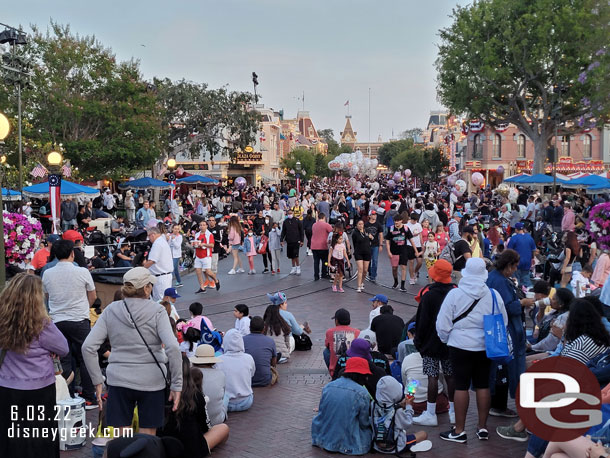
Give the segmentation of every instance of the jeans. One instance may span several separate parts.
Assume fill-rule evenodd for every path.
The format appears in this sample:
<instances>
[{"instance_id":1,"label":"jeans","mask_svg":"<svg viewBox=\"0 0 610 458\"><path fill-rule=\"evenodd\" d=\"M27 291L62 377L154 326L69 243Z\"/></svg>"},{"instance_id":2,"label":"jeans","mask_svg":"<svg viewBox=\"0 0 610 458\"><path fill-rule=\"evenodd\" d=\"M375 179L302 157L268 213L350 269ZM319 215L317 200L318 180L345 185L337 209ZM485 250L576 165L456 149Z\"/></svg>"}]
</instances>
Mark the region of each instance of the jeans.
<instances>
[{"instance_id":1,"label":"jeans","mask_svg":"<svg viewBox=\"0 0 610 458\"><path fill-rule=\"evenodd\" d=\"M322 264L322 277L324 278L328 277L328 266L325 264L328 260L328 250L323 250L315 249L317 250L312 250L313 254L314 268L314 279L320 279L320 261Z\"/></svg>"},{"instance_id":2,"label":"jeans","mask_svg":"<svg viewBox=\"0 0 610 458\"><path fill-rule=\"evenodd\" d=\"M55 323L57 327L64 336L68 342L70 352L66 356L61 358L62 369L66 375L75 369L72 366L72 358L74 358L80 370L81 385L83 390L82 397L88 401L96 402L96 398L94 388L89 374L85 365L81 350L82 345L91 330L90 321L87 319L80 321L63 321ZM73 395L73 386L69 390Z\"/></svg>"},{"instance_id":3,"label":"jeans","mask_svg":"<svg viewBox=\"0 0 610 458\"><path fill-rule=\"evenodd\" d=\"M329 348L325 347L323 351L323 358L328 369L330 365L330 356L331 356Z\"/></svg>"},{"instance_id":4,"label":"jeans","mask_svg":"<svg viewBox=\"0 0 610 458\"><path fill-rule=\"evenodd\" d=\"M536 457L541 457L544 453L549 443L549 442L542 439L533 434L529 436L527 451L531 454Z\"/></svg>"},{"instance_id":5,"label":"jeans","mask_svg":"<svg viewBox=\"0 0 610 458\"><path fill-rule=\"evenodd\" d=\"M371 280L376 280L379 251L379 247L377 246L373 246L375 247L371 247L371 259L369 265L368 274Z\"/></svg>"},{"instance_id":6,"label":"jeans","mask_svg":"<svg viewBox=\"0 0 610 458\"><path fill-rule=\"evenodd\" d=\"M174 268L173 273L175 277L177 285L182 283L180 275L179 266L180 262L180 258L173 258L173 266Z\"/></svg>"},{"instance_id":7,"label":"jeans","mask_svg":"<svg viewBox=\"0 0 610 458\"><path fill-rule=\"evenodd\" d=\"M515 275L518 281L519 286L525 286L528 288L532 287L532 284L530 276L530 270L524 270L518 269L515 273Z\"/></svg>"},{"instance_id":8,"label":"jeans","mask_svg":"<svg viewBox=\"0 0 610 458\"><path fill-rule=\"evenodd\" d=\"M243 411L247 410L252 406L253 402L253 394L252 394L247 397L239 401L229 401L228 406L228 411L230 412L239 411Z\"/></svg>"},{"instance_id":9,"label":"jeans","mask_svg":"<svg viewBox=\"0 0 610 458\"><path fill-rule=\"evenodd\" d=\"M66 231L70 229L74 229L78 224L76 219L71 219L73 220L62 220L61 223L63 232L64 231Z\"/></svg>"}]
</instances>

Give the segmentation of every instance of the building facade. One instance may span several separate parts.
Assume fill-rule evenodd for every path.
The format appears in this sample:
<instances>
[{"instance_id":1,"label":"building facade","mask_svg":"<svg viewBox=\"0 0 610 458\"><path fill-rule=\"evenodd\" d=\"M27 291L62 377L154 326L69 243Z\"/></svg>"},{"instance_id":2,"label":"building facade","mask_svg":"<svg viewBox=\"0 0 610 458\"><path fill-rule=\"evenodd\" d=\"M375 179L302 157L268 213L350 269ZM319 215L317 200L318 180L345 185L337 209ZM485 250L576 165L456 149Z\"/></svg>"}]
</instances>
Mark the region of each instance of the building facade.
<instances>
[{"instance_id":1,"label":"building facade","mask_svg":"<svg viewBox=\"0 0 610 458\"><path fill-rule=\"evenodd\" d=\"M351 123L351 116L347 115L346 118L346 124L343 131L340 133L341 137L340 142L341 145L350 147L354 151L361 151L366 158L377 159L379 149L385 144L380 136L376 142L358 142L356 137L357 133L353 129Z\"/></svg>"}]
</instances>

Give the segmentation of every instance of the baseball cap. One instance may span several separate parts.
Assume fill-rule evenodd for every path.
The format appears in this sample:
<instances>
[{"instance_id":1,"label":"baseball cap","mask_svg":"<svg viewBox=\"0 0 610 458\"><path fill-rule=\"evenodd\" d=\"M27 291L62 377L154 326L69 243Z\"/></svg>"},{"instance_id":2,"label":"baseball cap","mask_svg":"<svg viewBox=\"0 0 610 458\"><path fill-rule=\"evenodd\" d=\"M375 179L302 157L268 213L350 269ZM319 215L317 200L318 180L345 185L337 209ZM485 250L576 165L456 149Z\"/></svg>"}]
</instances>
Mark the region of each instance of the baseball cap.
<instances>
[{"instance_id":1,"label":"baseball cap","mask_svg":"<svg viewBox=\"0 0 610 458\"><path fill-rule=\"evenodd\" d=\"M369 213L369 216L374 215L376 215L377 214L375 210L371 210Z\"/></svg>"},{"instance_id":2,"label":"baseball cap","mask_svg":"<svg viewBox=\"0 0 610 458\"><path fill-rule=\"evenodd\" d=\"M382 294L378 294L376 295L370 299L368 299L372 302L375 301L379 301L383 303L383 304L387 304L388 302L388 297Z\"/></svg>"},{"instance_id":3,"label":"baseball cap","mask_svg":"<svg viewBox=\"0 0 610 458\"><path fill-rule=\"evenodd\" d=\"M411 332L415 329L416 325L416 322L411 322L408 326L407 330L410 332Z\"/></svg>"},{"instance_id":4,"label":"baseball cap","mask_svg":"<svg viewBox=\"0 0 610 458\"><path fill-rule=\"evenodd\" d=\"M340 325L349 325L351 320L350 314L349 311L343 308L341 308L336 311L334 316L330 319L335 319L339 324Z\"/></svg>"},{"instance_id":5,"label":"baseball cap","mask_svg":"<svg viewBox=\"0 0 610 458\"><path fill-rule=\"evenodd\" d=\"M454 211L454 217L456 216L460 218L464 217L463 216L463 215L460 211L456 211L455 213Z\"/></svg>"},{"instance_id":6,"label":"baseball cap","mask_svg":"<svg viewBox=\"0 0 610 458\"><path fill-rule=\"evenodd\" d=\"M520 222L519 222L515 224L515 229L520 230L524 228L524 223Z\"/></svg>"},{"instance_id":7,"label":"baseball cap","mask_svg":"<svg viewBox=\"0 0 610 458\"><path fill-rule=\"evenodd\" d=\"M372 350L376 344L376 336L375 332L374 332L369 329L364 329L366 330L361 331L359 335L359 339L363 339L369 342Z\"/></svg>"},{"instance_id":8,"label":"baseball cap","mask_svg":"<svg viewBox=\"0 0 610 458\"><path fill-rule=\"evenodd\" d=\"M372 359L370 352L371 347L370 342L364 339L360 338L355 338L352 342L350 347L346 353L348 357L358 357L363 358L369 361L373 360Z\"/></svg>"},{"instance_id":9,"label":"baseball cap","mask_svg":"<svg viewBox=\"0 0 610 458\"><path fill-rule=\"evenodd\" d=\"M50 243L54 243L60 240L60 236L56 234L51 234L46 237L46 242Z\"/></svg>"},{"instance_id":10,"label":"baseball cap","mask_svg":"<svg viewBox=\"0 0 610 458\"><path fill-rule=\"evenodd\" d=\"M371 375L371 370L370 372L369 364L367 360L361 357L354 356L347 359L346 365L344 373L357 373L367 375Z\"/></svg>"},{"instance_id":11,"label":"baseball cap","mask_svg":"<svg viewBox=\"0 0 610 458\"><path fill-rule=\"evenodd\" d=\"M164 290L164 296L167 296L173 298L177 298L181 297L177 292L175 288L171 287Z\"/></svg>"},{"instance_id":12,"label":"baseball cap","mask_svg":"<svg viewBox=\"0 0 610 458\"><path fill-rule=\"evenodd\" d=\"M472 226L466 226L462 229L462 233L470 233L474 234L474 230Z\"/></svg>"},{"instance_id":13,"label":"baseball cap","mask_svg":"<svg viewBox=\"0 0 610 458\"><path fill-rule=\"evenodd\" d=\"M83 237L80 233L75 230L68 230L63 233L62 238L65 240L69 240L73 242L80 241L78 240L83 241Z\"/></svg>"},{"instance_id":14,"label":"baseball cap","mask_svg":"<svg viewBox=\"0 0 610 458\"><path fill-rule=\"evenodd\" d=\"M448 261L443 259L438 259L434 264L428 271L429 276L433 281L443 283L451 283L452 265Z\"/></svg>"},{"instance_id":15,"label":"baseball cap","mask_svg":"<svg viewBox=\"0 0 610 458\"><path fill-rule=\"evenodd\" d=\"M135 267L126 272L123 277L123 283L129 283L133 285L136 289L142 288L149 284L156 284L157 278L153 275L152 275L148 269L143 267Z\"/></svg>"}]
</instances>

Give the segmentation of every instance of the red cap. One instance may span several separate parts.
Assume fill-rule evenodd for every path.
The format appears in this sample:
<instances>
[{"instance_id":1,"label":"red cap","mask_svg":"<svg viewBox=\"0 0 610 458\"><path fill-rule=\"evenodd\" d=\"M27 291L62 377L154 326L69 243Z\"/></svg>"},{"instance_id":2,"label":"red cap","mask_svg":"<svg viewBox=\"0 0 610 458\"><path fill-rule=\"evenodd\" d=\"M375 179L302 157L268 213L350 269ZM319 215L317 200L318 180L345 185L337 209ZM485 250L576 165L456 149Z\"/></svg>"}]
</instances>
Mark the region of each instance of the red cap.
<instances>
[{"instance_id":1,"label":"red cap","mask_svg":"<svg viewBox=\"0 0 610 458\"><path fill-rule=\"evenodd\" d=\"M347 359L345 370L344 369L344 373L357 373L361 374L372 375L370 370L368 361L366 359L359 357L351 357Z\"/></svg>"},{"instance_id":2,"label":"red cap","mask_svg":"<svg viewBox=\"0 0 610 458\"><path fill-rule=\"evenodd\" d=\"M80 233L75 230L68 230L63 233L62 238L65 240L69 240L73 242L80 241L78 240L83 241L83 237Z\"/></svg>"}]
</instances>

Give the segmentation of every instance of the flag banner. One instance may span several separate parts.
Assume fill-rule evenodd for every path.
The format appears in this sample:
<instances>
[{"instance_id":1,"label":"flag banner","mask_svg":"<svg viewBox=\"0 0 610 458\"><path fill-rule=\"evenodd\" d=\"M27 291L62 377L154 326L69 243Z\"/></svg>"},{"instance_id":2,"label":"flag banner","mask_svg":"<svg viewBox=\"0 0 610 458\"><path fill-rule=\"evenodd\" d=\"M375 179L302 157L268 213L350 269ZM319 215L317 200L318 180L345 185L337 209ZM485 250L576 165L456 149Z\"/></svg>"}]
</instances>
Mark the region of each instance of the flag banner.
<instances>
[{"instance_id":1,"label":"flag banner","mask_svg":"<svg viewBox=\"0 0 610 458\"><path fill-rule=\"evenodd\" d=\"M69 178L71 177L71 166L69 160L67 163L62 166L61 170L64 177Z\"/></svg>"},{"instance_id":2,"label":"flag banner","mask_svg":"<svg viewBox=\"0 0 610 458\"><path fill-rule=\"evenodd\" d=\"M349 98L344 104L344 106L348 106L349 104Z\"/></svg>"},{"instance_id":3,"label":"flag banner","mask_svg":"<svg viewBox=\"0 0 610 458\"><path fill-rule=\"evenodd\" d=\"M49 203L51 211L52 222L53 226L53 233L56 234L58 233L58 228L60 220L61 189L61 176L57 174L50 174L48 182L49 184L49 192L50 196Z\"/></svg>"},{"instance_id":4,"label":"flag banner","mask_svg":"<svg viewBox=\"0 0 610 458\"><path fill-rule=\"evenodd\" d=\"M33 176L37 178L41 178L45 176L48 173L46 168L42 165L39 162L33 169L30 173Z\"/></svg>"},{"instance_id":5,"label":"flag banner","mask_svg":"<svg viewBox=\"0 0 610 458\"><path fill-rule=\"evenodd\" d=\"M170 200L174 200L175 193L176 187L176 177L175 173L171 172L168 175L168 181L171 186L170 191Z\"/></svg>"}]
</instances>

